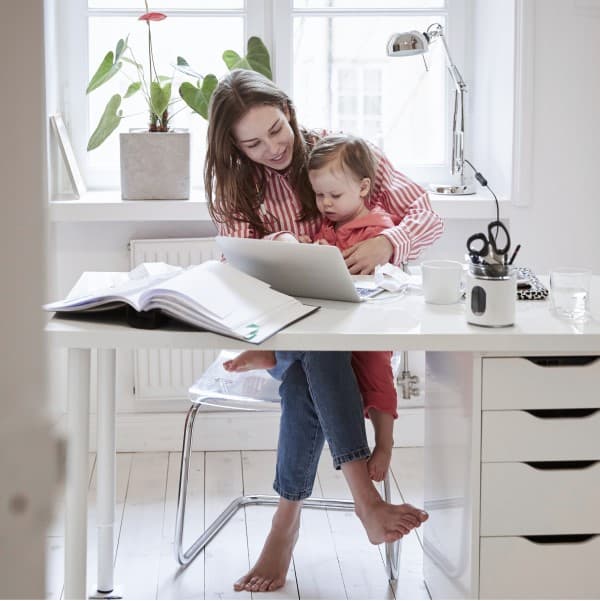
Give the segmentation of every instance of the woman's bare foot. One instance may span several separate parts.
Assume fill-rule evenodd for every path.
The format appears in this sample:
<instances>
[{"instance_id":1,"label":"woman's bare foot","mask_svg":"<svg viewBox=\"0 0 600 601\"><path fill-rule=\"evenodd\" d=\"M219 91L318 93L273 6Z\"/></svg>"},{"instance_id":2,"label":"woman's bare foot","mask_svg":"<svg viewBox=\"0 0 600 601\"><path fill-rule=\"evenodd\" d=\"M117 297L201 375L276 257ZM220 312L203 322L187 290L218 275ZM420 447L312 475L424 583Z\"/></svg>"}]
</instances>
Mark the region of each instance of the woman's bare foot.
<instances>
[{"instance_id":1,"label":"woman's bare foot","mask_svg":"<svg viewBox=\"0 0 600 601\"><path fill-rule=\"evenodd\" d=\"M234 358L223 363L224 368L228 371L235 372L243 372L258 369L268 369L274 367L276 364L276 360L274 352L270 351L245 351Z\"/></svg>"},{"instance_id":2,"label":"woman's bare foot","mask_svg":"<svg viewBox=\"0 0 600 601\"><path fill-rule=\"evenodd\" d=\"M388 445L376 444L372 453L367 463L370 478L374 481L383 481L391 463L392 449L392 444Z\"/></svg>"},{"instance_id":3,"label":"woman's bare foot","mask_svg":"<svg viewBox=\"0 0 600 601\"><path fill-rule=\"evenodd\" d=\"M363 525L372 544L379 544L383 542L392 542L399 539L428 519L428 514L409 504L393 505L385 502L380 498L364 507L356 509L356 513Z\"/></svg>"},{"instance_id":4,"label":"woman's bare foot","mask_svg":"<svg viewBox=\"0 0 600 601\"><path fill-rule=\"evenodd\" d=\"M294 548L299 534L301 502L293 502L282 499L273 518L272 526L257 562L248 573L234 583L233 587L235 591L245 591L258 592L273 591L283 587L285 583Z\"/></svg>"}]
</instances>

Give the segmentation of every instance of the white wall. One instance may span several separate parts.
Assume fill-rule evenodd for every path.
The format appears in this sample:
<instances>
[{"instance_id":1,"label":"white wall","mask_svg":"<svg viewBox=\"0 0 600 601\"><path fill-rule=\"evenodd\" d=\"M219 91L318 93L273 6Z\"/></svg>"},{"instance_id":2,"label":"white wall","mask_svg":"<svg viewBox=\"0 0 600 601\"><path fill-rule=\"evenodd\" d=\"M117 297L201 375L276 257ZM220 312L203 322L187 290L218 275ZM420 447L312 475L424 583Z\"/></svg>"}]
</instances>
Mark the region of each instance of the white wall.
<instances>
[{"instance_id":1,"label":"white wall","mask_svg":"<svg viewBox=\"0 0 600 601\"><path fill-rule=\"evenodd\" d=\"M514 75L514 28L515 4L513 0L476 0L471 11L470 28L471 40L467 47L471 77L468 99L470 111L467 123L467 143L465 155L486 177L490 186L499 197L510 198L512 168ZM467 167L467 174L472 175L471 170Z\"/></svg>"},{"instance_id":2,"label":"white wall","mask_svg":"<svg viewBox=\"0 0 600 601\"><path fill-rule=\"evenodd\" d=\"M600 2L588 0L525 0L532 5L527 10L527 30L531 56L531 90L527 93L521 110L531 115L530 127L526 127L526 137L520 147L523 152L521 159L528 167L516 184L524 192L519 200L527 206L514 207L513 236L522 246L519 262L544 272L561 265L587 266L600 274L600 238L598 234L600 211L597 188L598 182L600 126Z\"/></svg>"}]
</instances>

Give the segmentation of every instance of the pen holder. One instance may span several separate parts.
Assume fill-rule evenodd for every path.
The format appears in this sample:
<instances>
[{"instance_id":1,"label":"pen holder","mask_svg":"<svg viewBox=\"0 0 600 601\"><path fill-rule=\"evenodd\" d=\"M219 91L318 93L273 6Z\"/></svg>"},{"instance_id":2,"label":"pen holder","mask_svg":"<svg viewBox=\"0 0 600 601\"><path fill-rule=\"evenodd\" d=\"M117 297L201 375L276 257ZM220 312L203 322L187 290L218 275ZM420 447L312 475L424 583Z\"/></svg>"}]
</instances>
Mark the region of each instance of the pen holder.
<instances>
[{"instance_id":1,"label":"pen holder","mask_svg":"<svg viewBox=\"0 0 600 601\"><path fill-rule=\"evenodd\" d=\"M517 285L516 271L508 265L484 265L470 264L466 279L466 312L467 322L475 325L489 327L504 327L513 325L515 320Z\"/></svg>"}]
</instances>

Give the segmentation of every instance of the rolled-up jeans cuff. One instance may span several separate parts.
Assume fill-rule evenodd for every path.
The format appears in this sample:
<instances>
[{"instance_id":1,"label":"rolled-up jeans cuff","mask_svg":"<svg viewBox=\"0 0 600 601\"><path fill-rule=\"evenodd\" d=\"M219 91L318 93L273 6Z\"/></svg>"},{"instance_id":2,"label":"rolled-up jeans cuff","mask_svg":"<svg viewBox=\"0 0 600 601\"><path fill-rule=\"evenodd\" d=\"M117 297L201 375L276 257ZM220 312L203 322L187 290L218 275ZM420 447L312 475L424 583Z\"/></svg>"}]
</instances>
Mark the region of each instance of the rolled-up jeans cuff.
<instances>
[{"instance_id":1,"label":"rolled-up jeans cuff","mask_svg":"<svg viewBox=\"0 0 600 601\"><path fill-rule=\"evenodd\" d=\"M333 457L333 464L335 469L337 470L341 469L341 465L345 463L358 460L367 459L371 456L371 453L369 447L363 447L363 448L355 450L351 452L340 454Z\"/></svg>"},{"instance_id":2,"label":"rolled-up jeans cuff","mask_svg":"<svg viewBox=\"0 0 600 601\"><path fill-rule=\"evenodd\" d=\"M278 495L283 498L290 501L301 501L310 497L312 493L312 489L308 489L300 492L295 493L291 493L283 491L276 480L273 484L273 488Z\"/></svg>"},{"instance_id":3,"label":"rolled-up jeans cuff","mask_svg":"<svg viewBox=\"0 0 600 601\"><path fill-rule=\"evenodd\" d=\"M276 364L274 367L267 370L270 375L274 378L281 381L285 372L294 361L298 359L300 353L295 351L275 351Z\"/></svg>"}]
</instances>

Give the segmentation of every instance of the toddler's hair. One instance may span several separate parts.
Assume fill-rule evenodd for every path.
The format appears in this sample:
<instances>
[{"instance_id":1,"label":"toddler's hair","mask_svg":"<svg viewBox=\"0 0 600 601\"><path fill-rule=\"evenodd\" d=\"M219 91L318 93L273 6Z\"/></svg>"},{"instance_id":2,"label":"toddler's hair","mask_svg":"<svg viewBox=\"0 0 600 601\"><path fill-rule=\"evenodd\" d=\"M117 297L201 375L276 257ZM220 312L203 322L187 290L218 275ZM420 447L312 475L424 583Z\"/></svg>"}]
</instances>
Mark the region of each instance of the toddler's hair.
<instances>
[{"instance_id":1,"label":"toddler's hair","mask_svg":"<svg viewBox=\"0 0 600 601\"><path fill-rule=\"evenodd\" d=\"M359 181L369 177L372 189L374 184L377 164L376 160L366 141L359 137L343 134L333 134L324 137L316 142L309 154L307 164L308 171L320 169L335 162L342 170L346 170Z\"/></svg>"}]
</instances>

